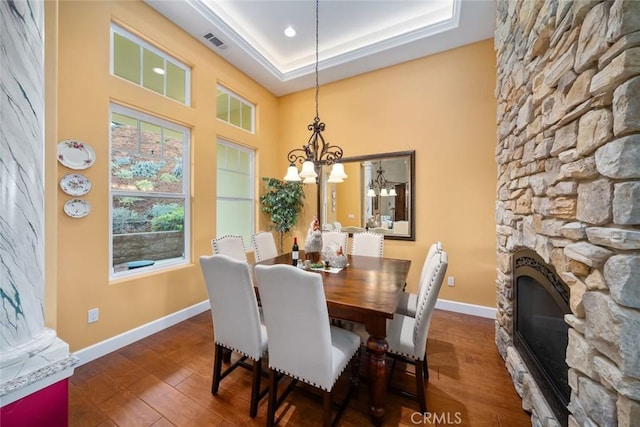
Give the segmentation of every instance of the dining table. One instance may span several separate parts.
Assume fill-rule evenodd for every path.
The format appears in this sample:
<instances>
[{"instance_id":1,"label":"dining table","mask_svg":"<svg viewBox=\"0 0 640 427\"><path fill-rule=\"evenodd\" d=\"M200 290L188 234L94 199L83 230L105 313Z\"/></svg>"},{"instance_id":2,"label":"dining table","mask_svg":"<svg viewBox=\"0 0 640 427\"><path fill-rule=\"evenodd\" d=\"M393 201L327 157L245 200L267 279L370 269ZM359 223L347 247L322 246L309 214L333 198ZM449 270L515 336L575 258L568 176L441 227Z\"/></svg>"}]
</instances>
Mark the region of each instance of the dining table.
<instances>
[{"instance_id":1,"label":"dining table","mask_svg":"<svg viewBox=\"0 0 640 427\"><path fill-rule=\"evenodd\" d=\"M368 357L368 380L370 391L369 411L373 424L377 426L382 425L385 414L385 400L387 381L386 354L388 349L386 325L388 319L393 318L400 296L405 284L411 264L410 260L365 256L347 255L347 266L341 269L313 269L309 270L322 275L329 316L336 319L360 323L364 325L369 336L366 345ZM274 258L263 260L253 265L292 264L292 253L285 253ZM303 251L300 251L300 258L304 259Z\"/></svg>"}]
</instances>

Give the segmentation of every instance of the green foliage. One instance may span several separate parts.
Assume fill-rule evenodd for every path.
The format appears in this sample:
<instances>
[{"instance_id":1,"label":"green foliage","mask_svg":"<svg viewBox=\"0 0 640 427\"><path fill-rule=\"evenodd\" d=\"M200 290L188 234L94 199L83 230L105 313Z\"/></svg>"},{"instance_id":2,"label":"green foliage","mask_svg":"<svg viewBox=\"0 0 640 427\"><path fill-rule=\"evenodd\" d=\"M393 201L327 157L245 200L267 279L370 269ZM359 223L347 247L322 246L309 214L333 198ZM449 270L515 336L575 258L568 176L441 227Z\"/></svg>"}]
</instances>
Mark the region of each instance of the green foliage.
<instances>
[{"instance_id":1,"label":"green foliage","mask_svg":"<svg viewBox=\"0 0 640 427\"><path fill-rule=\"evenodd\" d=\"M163 203L157 203L147 210L147 215L153 218L165 215L182 207L177 203L171 203L167 204Z\"/></svg>"},{"instance_id":2,"label":"green foliage","mask_svg":"<svg viewBox=\"0 0 640 427\"><path fill-rule=\"evenodd\" d=\"M150 161L141 161L137 162L130 167L131 172L136 176L148 178L152 178L156 176L159 170L163 168L167 164L163 161L158 162Z\"/></svg>"},{"instance_id":3,"label":"green foliage","mask_svg":"<svg viewBox=\"0 0 640 427\"><path fill-rule=\"evenodd\" d=\"M116 157L118 158L113 158L112 163L118 167L131 164L131 159L128 157Z\"/></svg>"},{"instance_id":4,"label":"green foliage","mask_svg":"<svg viewBox=\"0 0 640 427\"><path fill-rule=\"evenodd\" d=\"M142 216L135 211L122 207L113 208L112 220L113 234L122 234L137 231L146 224L146 218Z\"/></svg>"},{"instance_id":5,"label":"green foliage","mask_svg":"<svg viewBox=\"0 0 640 427\"><path fill-rule=\"evenodd\" d=\"M146 180L136 181L135 185L138 190L143 191L151 191L154 189L154 185L152 181L145 179Z\"/></svg>"},{"instance_id":6,"label":"green foliage","mask_svg":"<svg viewBox=\"0 0 640 427\"><path fill-rule=\"evenodd\" d=\"M265 183L266 192L260 196L260 200L263 212L270 214L274 229L280 233L280 249L281 253L283 249L283 235L291 231L296 226L299 214L303 206L303 201L305 196L302 184L297 182L287 182L274 178L263 177L262 179Z\"/></svg>"},{"instance_id":7,"label":"green foliage","mask_svg":"<svg viewBox=\"0 0 640 427\"><path fill-rule=\"evenodd\" d=\"M115 172L115 176L118 178L123 179L129 179L133 178L134 175L132 171L128 169L119 169Z\"/></svg>"},{"instance_id":8,"label":"green foliage","mask_svg":"<svg viewBox=\"0 0 640 427\"><path fill-rule=\"evenodd\" d=\"M165 206L174 206L174 209L167 213L153 218L151 224L151 231L180 231L184 229L184 207L174 204Z\"/></svg>"},{"instance_id":9,"label":"green foliage","mask_svg":"<svg viewBox=\"0 0 640 427\"><path fill-rule=\"evenodd\" d=\"M164 182L171 183L178 182L179 180L179 178L172 174L168 173L165 173L161 175L160 180Z\"/></svg>"},{"instance_id":10,"label":"green foliage","mask_svg":"<svg viewBox=\"0 0 640 427\"><path fill-rule=\"evenodd\" d=\"M119 199L119 203L124 206L130 206L145 199L138 197L123 197Z\"/></svg>"},{"instance_id":11,"label":"green foliage","mask_svg":"<svg viewBox=\"0 0 640 427\"><path fill-rule=\"evenodd\" d=\"M173 169L172 174L179 178L182 177L183 173L182 157L179 157L174 160L177 162Z\"/></svg>"}]
</instances>

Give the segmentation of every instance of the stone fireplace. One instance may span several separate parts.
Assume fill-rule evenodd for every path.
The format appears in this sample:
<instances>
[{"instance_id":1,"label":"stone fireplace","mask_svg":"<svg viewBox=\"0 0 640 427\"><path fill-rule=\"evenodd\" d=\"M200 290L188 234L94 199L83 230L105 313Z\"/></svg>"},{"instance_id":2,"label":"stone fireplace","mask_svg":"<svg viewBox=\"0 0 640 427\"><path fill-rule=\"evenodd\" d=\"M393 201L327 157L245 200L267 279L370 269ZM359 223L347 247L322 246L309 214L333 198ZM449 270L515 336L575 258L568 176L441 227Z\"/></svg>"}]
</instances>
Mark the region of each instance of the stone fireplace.
<instances>
[{"instance_id":1,"label":"stone fireplace","mask_svg":"<svg viewBox=\"0 0 640 427\"><path fill-rule=\"evenodd\" d=\"M497 296L496 343L526 410L532 413L532 426L632 426L640 423L640 5L637 1L499 0L497 4L495 43L497 58L497 140L496 157L498 169L496 214L497 250ZM536 373L523 349L514 343L514 331L519 321L516 305L516 253L528 249L569 287L568 313L563 316L567 326L565 359L569 399L564 415L553 410L553 397ZM559 325L547 317L523 312L532 326Z\"/></svg>"}]
</instances>

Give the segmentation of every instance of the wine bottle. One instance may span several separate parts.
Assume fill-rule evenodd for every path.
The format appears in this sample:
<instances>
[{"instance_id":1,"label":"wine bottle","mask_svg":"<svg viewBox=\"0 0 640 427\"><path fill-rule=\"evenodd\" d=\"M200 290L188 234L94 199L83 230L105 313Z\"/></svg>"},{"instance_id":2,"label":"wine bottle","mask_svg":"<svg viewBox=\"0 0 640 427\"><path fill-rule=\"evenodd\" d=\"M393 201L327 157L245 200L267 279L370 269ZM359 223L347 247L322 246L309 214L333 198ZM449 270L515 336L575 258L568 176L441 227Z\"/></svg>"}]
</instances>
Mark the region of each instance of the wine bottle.
<instances>
[{"instance_id":1,"label":"wine bottle","mask_svg":"<svg viewBox=\"0 0 640 427\"><path fill-rule=\"evenodd\" d=\"M297 237L294 237L294 242L292 248L292 264L293 266L297 266L297 264L299 257L299 249L297 241Z\"/></svg>"}]
</instances>

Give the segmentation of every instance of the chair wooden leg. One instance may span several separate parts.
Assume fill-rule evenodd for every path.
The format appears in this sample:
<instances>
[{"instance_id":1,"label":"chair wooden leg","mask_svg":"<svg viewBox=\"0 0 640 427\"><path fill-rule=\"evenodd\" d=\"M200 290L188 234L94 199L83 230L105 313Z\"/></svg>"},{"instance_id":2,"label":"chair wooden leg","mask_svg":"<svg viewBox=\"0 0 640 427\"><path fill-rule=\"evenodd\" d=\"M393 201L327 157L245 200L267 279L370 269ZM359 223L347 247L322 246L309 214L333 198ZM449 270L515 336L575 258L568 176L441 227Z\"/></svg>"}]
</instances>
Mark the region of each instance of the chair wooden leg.
<instances>
[{"instance_id":1,"label":"chair wooden leg","mask_svg":"<svg viewBox=\"0 0 640 427\"><path fill-rule=\"evenodd\" d=\"M223 361L226 365L227 364L231 362L231 357L232 351L228 349L224 348L223 349Z\"/></svg>"},{"instance_id":2,"label":"chair wooden leg","mask_svg":"<svg viewBox=\"0 0 640 427\"><path fill-rule=\"evenodd\" d=\"M425 396L425 384L423 368L423 361L415 360L415 366L416 389L416 398L418 402L420 410L423 414L427 412L427 408Z\"/></svg>"},{"instance_id":3,"label":"chair wooden leg","mask_svg":"<svg viewBox=\"0 0 640 427\"><path fill-rule=\"evenodd\" d=\"M216 395L219 389L221 372L223 355L223 347L216 344L215 346L214 365L213 372L212 389L211 391L213 395Z\"/></svg>"},{"instance_id":4,"label":"chair wooden leg","mask_svg":"<svg viewBox=\"0 0 640 427\"><path fill-rule=\"evenodd\" d=\"M360 366L361 352L359 348L351 361L351 379L350 383L351 389L356 395L359 390L360 378Z\"/></svg>"},{"instance_id":5,"label":"chair wooden leg","mask_svg":"<svg viewBox=\"0 0 640 427\"><path fill-rule=\"evenodd\" d=\"M257 411L259 400L262 371L262 359L259 359L253 362L252 377L252 389L251 394L250 413L250 417L254 419L257 414Z\"/></svg>"},{"instance_id":6,"label":"chair wooden leg","mask_svg":"<svg viewBox=\"0 0 640 427\"><path fill-rule=\"evenodd\" d=\"M323 427L329 427L332 425L331 408L331 393L328 391L323 391Z\"/></svg>"},{"instance_id":7,"label":"chair wooden leg","mask_svg":"<svg viewBox=\"0 0 640 427\"><path fill-rule=\"evenodd\" d=\"M428 363L426 353L424 357L423 363L424 379L427 380L429 380L429 374L428 367Z\"/></svg>"},{"instance_id":8,"label":"chair wooden leg","mask_svg":"<svg viewBox=\"0 0 640 427\"><path fill-rule=\"evenodd\" d=\"M277 403L277 388L278 384L277 373L272 369L270 370L269 389L268 405L267 420L267 427L273 427L275 423L275 414Z\"/></svg>"}]
</instances>

